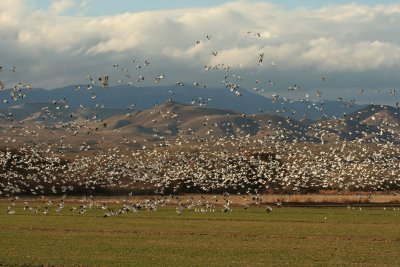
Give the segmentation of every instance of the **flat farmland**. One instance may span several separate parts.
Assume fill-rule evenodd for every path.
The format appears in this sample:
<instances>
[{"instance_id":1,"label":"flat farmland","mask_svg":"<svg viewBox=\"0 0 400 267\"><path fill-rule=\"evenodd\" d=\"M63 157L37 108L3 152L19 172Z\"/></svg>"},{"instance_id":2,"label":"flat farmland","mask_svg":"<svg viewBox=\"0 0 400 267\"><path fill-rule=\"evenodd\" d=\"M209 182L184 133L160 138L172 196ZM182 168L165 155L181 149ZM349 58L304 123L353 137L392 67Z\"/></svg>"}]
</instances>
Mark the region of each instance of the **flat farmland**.
<instances>
[{"instance_id":1,"label":"flat farmland","mask_svg":"<svg viewBox=\"0 0 400 267\"><path fill-rule=\"evenodd\" d=\"M220 206L215 206L214 211L200 212L201 208L185 209L178 215L175 205L161 205L152 211L143 210L129 211L109 217L103 217L108 212L98 204L88 207L76 203L66 203L62 211L56 212L56 204L48 209L43 202L29 202L29 209L24 208L27 203L18 202L14 204L7 201L0 201L0 266L206 266L342 266L400 266L400 210L396 207L280 207L272 206L272 211L268 214L264 206L244 208L240 206L232 207L230 212L222 212ZM107 210L117 210L122 204L113 203L107 206ZM84 213L80 213L80 205L85 207Z\"/></svg>"}]
</instances>

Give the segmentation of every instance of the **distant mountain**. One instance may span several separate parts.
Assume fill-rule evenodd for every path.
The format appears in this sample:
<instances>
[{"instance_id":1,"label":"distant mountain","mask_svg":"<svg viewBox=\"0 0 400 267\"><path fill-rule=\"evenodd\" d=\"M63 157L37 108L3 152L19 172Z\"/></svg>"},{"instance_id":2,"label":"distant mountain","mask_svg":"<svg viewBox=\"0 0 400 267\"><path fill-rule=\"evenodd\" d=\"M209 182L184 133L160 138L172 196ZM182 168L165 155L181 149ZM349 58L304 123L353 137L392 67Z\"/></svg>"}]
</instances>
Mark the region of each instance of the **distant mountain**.
<instances>
[{"instance_id":1,"label":"distant mountain","mask_svg":"<svg viewBox=\"0 0 400 267\"><path fill-rule=\"evenodd\" d=\"M398 124L393 124L392 128L388 128L386 122L393 119L382 111L393 110L389 107L376 113L372 113L362 121L356 120L351 115L347 115L343 118L322 119L317 121L300 121L276 115L259 113L247 115L232 111L192 106L171 101L153 108L128 114L117 115L103 121L108 125L107 129L103 127L102 131L116 131L128 135L152 135L163 138L168 137L203 138L235 138L242 137L262 139L276 139L289 141L294 140L310 142L329 142L339 140L346 140L350 141L357 140L384 142L388 141L393 142L398 140L400 128ZM368 119L379 114L381 119L375 119L376 124L368 123ZM358 114L366 108L354 113ZM382 125L377 123L382 121Z\"/></svg>"},{"instance_id":2,"label":"distant mountain","mask_svg":"<svg viewBox=\"0 0 400 267\"><path fill-rule=\"evenodd\" d=\"M274 101L262 95L248 91L242 90L242 95L238 96L225 88L202 88L190 86L148 87L138 87L124 85L112 87L106 89L99 87L94 87L88 91L85 87L77 90L75 86L70 86L53 90L35 89L21 89L17 92L10 89L0 91L0 108L10 107L27 103L46 102L55 102L63 106L67 105L71 109L75 109L81 106L88 108L104 107L114 109L134 108L138 110L148 109L171 100L181 103L199 106L206 106L212 108L225 109L247 114L260 113L274 114L299 120L306 118L312 120L325 117L340 117L347 113L351 113L359 109L363 106L336 101L314 102L304 100L300 101L296 101L280 98Z\"/></svg>"},{"instance_id":3,"label":"distant mountain","mask_svg":"<svg viewBox=\"0 0 400 267\"><path fill-rule=\"evenodd\" d=\"M53 124L59 122L66 122L79 119L84 120L101 120L115 115L124 113L126 109L106 108L80 108L72 109L67 104L63 105L56 102L25 102L25 103L9 107L0 108L0 118L5 118L11 121L23 121L52 123Z\"/></svg>"},{"instance_id":4,"label":"distant mountain","mask_svg":"<svg viewBox=\"0 0 400 267\"><path fill-rule=\"evenodd\" d=\"M205 107L201 107L178 103L174 101L173 100L153 108L128 114L117 115L103 121L107 125L107 129L103 128L102 131L113 131L117 130L123 134L135 134L139 133L146 134L154 134L160 137L170 137L177 136L189 138L203 138L246 137L244 136L261 138L275 135L276 133L280 133L280 138L288 140L296 138L300 139L304 137L306 127L299 122L275 115L265 114L259 114L247 115L228 110L216 109Z\"/></svg>"},{"instance_id":5,"label":"distant mountain","mask_svg":"<svg viewBox=\"0 0 400 267\"><path fill-rule=\"evenodd\" d=\"M329 140L337 139L348 140L359 140L379 142L386 141L395 142L399 142L400 126L400 110L391 106L379 105L368 105L352 113L344 115L343 118L337 119L328 119L316 121L310 124L307 134L317 136L322 139Z\"/></svg>"},{"instance_id":6,"label":"distant mountain","mask_svg":"<svg viewBox=\"0 0 400 267\"><path fill-rule=\"evenodd\" d=\"M396 108L391 106L379 105L369 105L355 112L348 115L350 119L356 120L366 125L374 126L384 131L390 131L400 133L400 108Z\"/></svg>"},{"instance_id":7,"label":"distant mountain","mask_svg":"<svg viewBox=\"0 0 400 267\"><path fill-rule=\"evenodd\" d=\"M152 141L171 140L178 138L191 139L250 138L261 140L274 140L308 142L333 142L345 140L349 141L382 142L399 142L400 132L400 117L398 109L390 106L367 106L338 118L331 117L315 120L305 119L299 120L270 113L259 112L254 114L245 114L237 111L185 104L170 100L166 102L147 109L139 110L135 107L130 106L126 108L111 108L98 104L93 108L83 107L71 108L70 103L65 100L59 101L27 103L0 109L3 123L16 122L22 122L14 125L20 127L29 127L41 123L45 125L53 125L47 129L62 131L67 130L77 135L81 130L87 133L95 132L101 136L113 136L117 141L120 137Z\"/></svg>"}]
</instances>

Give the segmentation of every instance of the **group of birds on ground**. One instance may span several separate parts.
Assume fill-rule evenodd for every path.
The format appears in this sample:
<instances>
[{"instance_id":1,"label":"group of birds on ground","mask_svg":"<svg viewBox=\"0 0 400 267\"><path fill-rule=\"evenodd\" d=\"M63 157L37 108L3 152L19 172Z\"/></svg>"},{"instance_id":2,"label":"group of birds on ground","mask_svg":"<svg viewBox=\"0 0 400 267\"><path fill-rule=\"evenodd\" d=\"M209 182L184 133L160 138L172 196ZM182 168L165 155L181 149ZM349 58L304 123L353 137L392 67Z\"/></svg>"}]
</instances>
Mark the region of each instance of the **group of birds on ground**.
<instances>
[{"instance_id":1,"label":"group of birds on ground","mask_svg":"<svg viewBox=\"0 0 400 267\"><path fill-rule=\"evenodd\" d=\"M249 195L243 196L240 203L234 203L230 198L229 192L222 195L214 195L210 197L202 196L195 198L191 195L184 197L172 196L172 195L160 197L144 197L140 200L131 199L132 194L119 200L107 201L97 200L92 196L84 196L80 199L73 199L69 200L65 194L58 200L41 197L36 200L29 199L25 200L21 197L16 196L10 199L10 204L7 208L7 215L22 214L32 214L45 215L69 213L70 214L82 215L91 210L104 210L103 217L109 217L121 215L132 212L136 213L140 211L155 211L168 206L175 207L176 214L181 215L184 211L189 211L197 213L218 212L219 211L225 213L234 211L232 206L246 210L250 207L262 207L262 199L260 195ZM271 213L273 209L271 205L278 207L282 206L279 201L270 205L265 205L265 213Z\"/></svg>"},{"instance_id":2,"label":"group of birds on ground","mask_svg":"<svg viewBox=\"0 0 400 267\"><path fill-rule=\"evenodd\" d=\"M121 198L112 200L102 199L97 200L95 196L84 196L80 199L72 197L70 200L65 194L58 199L54 198L49 199L43 196L36 199L26 199L16 196L11 198L7 211L7 215L24 214L51 215L60 215L64 214L73 215L83 215L91 211L103 211L99 216L108 217L119 216L130 213L136 213L145 211L150 212L154 212L168 207L175 208L176 214L180 216L184 213L188 212L201 213L212 213L216 212L229 213L233 211L247 210L253 208L263 209L268 214L272 212L274 208L280 209L283 205L282 201L278 198L274 203L265 203L261 195L257 194L241 195L233 199L229 193L224 193L220 195L202 195L194 197L192 195L180 196L145 196L138 199L132 198L132 194ZM348 210L364 210L361 206L346 205ZM380 207L386 211L400 211L400 207Z\"/></svg>"},{"instance_id":3,"label":"group of birds on ground","mask_svg":"<svg viewBox=\"0 0 400 267\"><path fill-rule=\"evenodd\" d=\"M316 122L315 127L309 129L313 134L318 143L303 139L304 135L289 140L285 123L297 131L295 122L289 118L276 122L271 120L263 122L271 134L255 137L250 134L235 134L219 137L213 137L214 126L203 120L203 126L208 128L209 139L194 137L179 137L163 141L164 137L157 134L157 127L153 128L156 140L140 147L134 146L123 150L119 145L91 150L89 141L82 143L78 152L65 153L71 146L64 141L65 134L77 136L79 129L84 128L88 135L97 131L99 127L85 126L86 121L80 124L62 123L61 128L66 129L56 144L44 141L38 142L21 142L17 149L6 147L17 141L18 133L22 132L25 137L33 137L37 130L21 129L25 125L21 122L12 122L8 128L2 128L1 138L7 146L0 150L0 196L9 196L21 194L43 195L48 194L115 193L134 191L141 193L167 195L191 192L206 193L240 192L248 195L272 192L317 192L321 190L354 191L387 191L400 189L400 147L393 138L380 138L391 134L398 137L399 126L397 121L382 120L383 126L373 126L381 130L381 134L373 135L368 127L351 131L356 136L348 141L337 138L332 141L329 136L336 129L349 126L356 119L342 118L329 122L324 121ZM204 66L204 71L223 71L223 86L237 96L242 96L242 81L246 79L241 73L232 73L234 68L221 63L213 66ZM87 75L88 84L75 86L76 91L84 88L91 91L94 86L103 86L112 94L111 83L112 75ZM11 90L10 98L5 101L18 101L26 96L24 89L31 89L31 85L19 83ZM149 68L151 64L148 60L141 61L135 58L132 63L138 71ZM120 64L113 64L113 68L119 71L129 80L133 77L127 68L120 68ZM150 201L140 205L140 209L153 209L161 203ZM179 202L177 209L178 214L188 207L196 209L196 205ZM160 84L166 77L166 73L153 75L154 82ZM262 65L265 60L265 54L260 52L254 65ZM301 90L300 84L293 84L288 89L289 93ZM139 206L127 206L116 213L137 210ZM142 73L133 78L137 83L147 79ZM260 88L261 80L256 80L257 87L253 90L262 94L265 90ZM223 206L223 212L231 211L230 203L227 199ZM179 115L169 114L164 118L180 120ZM283 98L276 93L272 95L273 103ZM242 124L241 133L245 133L245 128L252 128L250 124ZM206 87L205 83L194 81L193 86ZM213 206L200 206L200 210L214 210ZM60 126L53 125L52 131L59 133ZM186 82L177 80L176 86L185 86ZM78 210L83 213L90 207L85 205ZM219 57L218 51L212 51L212 57ZM102 122L100 128L106 128L108 123ZM207 42L212 40L212 35L206 35ZM271 61L272 69L276 69L275 61ZM114 215L115 211L108 210L108 215ZM320 81L325 83L326 77L321 76ZM277 82L270 80L268 84L272 86ZM16 67L11 67L10 72L16 72ZM322 96L322 90L318 89L317 95ZM272 208L268 206L265 212L271 212ZM49 108L46 113L51 117L51 112ZM37 129L49 127L39 125ZM1 82L0 87L5 88L5 84ZM229 122L222 126L229 128ZM94 92L90 98L96 99ZM241 118L250 117L246 113ZM363 138L369 136L368 143ZM9 214L13 213L12 209L8 209ZM68 105L64 99L64 107ZM4 118L13 117L8 114ZM132 85L132 79L127 84ZM120 78L118 82L125 82ZM151 122L156 125L157 120ZM58 104L62 101L54 101Z\"/></svg>"}]
</instances>

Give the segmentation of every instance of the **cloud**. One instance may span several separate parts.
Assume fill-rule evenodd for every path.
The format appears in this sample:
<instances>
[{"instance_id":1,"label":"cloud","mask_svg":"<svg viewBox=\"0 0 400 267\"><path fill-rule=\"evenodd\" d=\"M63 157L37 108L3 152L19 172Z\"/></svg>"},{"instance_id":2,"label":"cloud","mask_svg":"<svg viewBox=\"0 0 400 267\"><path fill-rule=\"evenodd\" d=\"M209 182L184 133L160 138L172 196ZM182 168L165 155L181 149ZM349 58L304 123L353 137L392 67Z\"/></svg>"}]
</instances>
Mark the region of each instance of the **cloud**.
<instances>
[{"instance_id":1,"label":"cloud","mask_svg":"<svg viewBox=\"0 0 400 267\"><path fill-rule=\"evenodd\" d=\"M320 38L318 39L309 41L309 49L302 55L302 59L306 62L314 64L324 71L355 71L360 72L370 70L378 70L381 68L389 68L394 66L400 62L400 45L381 41L362 41L344 45L332 38Z\"/></svg>"},{"instance_id":2,"label":"cloud","mask_svg":"<svg viewBox=\"0 0 400 267\"><path fill-rule=\"evenodd\" d=\"M56 14L60 14L66 11L71 8L76 6L76 5L75 1L71 0L56 0L52 2L49 8L49 12Z\"/></svg>"},{"instance_id":3,"label":"cloud","mask_svg":"<svg viewBox=\"0 0 400 267\"><path fill-rule=\"evenodd\" d=\"M88 1L78 2L71 0L53 1L47 11L34 9L23 1L5 0L0 7L1 38L0 43L0 57L3 65L17 65L26 72L20 75L37 86L56 87L78 82L88 74L114 71L110 66L115 63L129 67L133 77L145 72L150 76L167 72L171 83L181 77L183 72L188 80L196 80L201 76L209 85L218 73L207 76L200 72L204 66L223 64L235 71L240 70L281 79L283 85L292 79L303 80L307 87L317 87L305 77L334 74L344 81L348 81L347 88L363 85L348 77L361 77L375 73L375 77L384 72L400 70L400 36L397 31L400 20L400 5L379 5L373 6L357 4L329 5L319 8L286 9L281 6L263 2L236 1L213 7L162 10L95 17L88 17L79 11L89 7ZM152 61L147 70L136 69L132 62L133 57ZM396 74L382 80L382 87L396 86L399 80ZM263 65L258 64L259 54L264 54ZM6 77L2 80L12 80L19 76ZM78 10L75 16L70 15L71 10ZM276 66L272 73L271 60ZM221 79L217 77L215 84L219 84Z\"/></svg>"}]
</instances>

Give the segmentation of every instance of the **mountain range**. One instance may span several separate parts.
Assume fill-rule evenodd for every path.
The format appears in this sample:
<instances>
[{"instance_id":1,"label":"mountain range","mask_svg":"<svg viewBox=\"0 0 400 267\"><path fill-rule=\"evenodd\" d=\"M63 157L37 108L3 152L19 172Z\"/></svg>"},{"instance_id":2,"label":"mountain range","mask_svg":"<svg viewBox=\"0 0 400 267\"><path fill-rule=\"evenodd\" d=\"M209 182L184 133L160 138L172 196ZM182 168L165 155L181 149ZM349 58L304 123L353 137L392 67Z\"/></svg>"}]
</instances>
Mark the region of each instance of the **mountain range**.
<instances>
[{"instance_id":1,"label":"mountain range","mask_svg":"<svg viewBox=\"0 0 400 267\"><path fill-rule=\"evenodd\" d=\"M356 140L372 142L400 142L400 118L399 109L391 106L377 105L367 105L361 106L338 102L284 101L273 101L263 96L249 92L239 97L232 94L229 90L217 89L184 88L178 87L173 92L171 88L152 88L114 87L107 90L97 87L90 90L76 90L73 86L50 91L37 89L13 91L1 91L0 97L7 100L0 109L2 124L16 122L20 125L25 126L41 124L53 129L73 132L75 136L82 136L83 128L86 134L95 133L101 137L115 136L109 140L117 140L122 136L130 139L160 142L178 138L214 139L223 138L247 138L311 142L335 142L339 140ZM260 110L262 104L266 109ZM284 109L291 112L281 112ZM312 114L306 116L297 114ZM10 96L14 96L14 101Z\"/></svg>"},{"instance_id":2,"label":"mountain range","mask_svg":"<svg viewBox=\"0 0 400 267\"><path fill-rule=\"evenodd\" d=\"M262 113L274 114L299 120L302 119L310 119L314 120L324 117L340 117L344 114L353 112L364 106L351 103L347 103L339 101L319 101L315 102L305 99L295 101L275 95L273 99L251 91L243 90L240 96L225 88L206 88L191 86L147 87L137 87L125 85L111 87L107 89L98 86L81 88L78 86L70 86L51 90L18 88L18 89L9 89L0 91L0 109L9 108L15 106L29 103L48 102L54 102L59 105L67 106L73 110L79 107L92 108L122 109L131 108L138 110L148 109L171 100L181 103L220 109L225 109L247 114Z\"/></svg>"}]
</instances>

